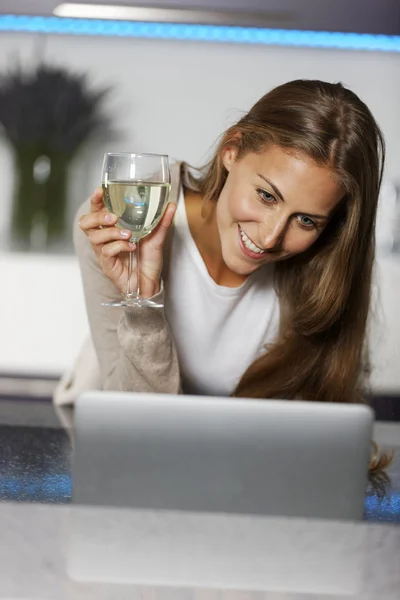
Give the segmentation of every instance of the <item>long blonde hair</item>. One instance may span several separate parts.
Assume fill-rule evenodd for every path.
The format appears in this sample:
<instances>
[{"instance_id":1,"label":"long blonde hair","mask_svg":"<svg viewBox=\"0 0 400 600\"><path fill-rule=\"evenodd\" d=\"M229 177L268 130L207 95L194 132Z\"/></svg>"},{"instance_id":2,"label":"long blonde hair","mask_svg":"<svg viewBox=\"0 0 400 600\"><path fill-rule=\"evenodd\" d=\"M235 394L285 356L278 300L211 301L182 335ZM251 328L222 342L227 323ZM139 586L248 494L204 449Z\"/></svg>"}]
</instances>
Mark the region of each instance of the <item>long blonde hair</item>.
<instances>
[{"instance_id":1,"label":"long blonde hair","mask_svg":"<svg viewBox=\"0 0 400 600\"><path fill-rule=\"evenodd\" d=\"M365 376L369 369L365 336L370 304L372 268L374 260L376 212L384 165L385 145L382 133L370 111L357 95L339 83L335 84L312 80L298 80L281 85L263 96L240 121L225 132L201 182L200 190L205 201L216 202L225 184L227 173L222 161L222 151L229 146L237 146L237 160L250 152L262 152L268 144L274 144L309 157L318 165L328 167L336 176L346 193L327 227L318 240L308 251L276 264L276 285L281 307L281 325L278 340L247 369L241 378L233 395L242 397L299 399L327 402L364 402Z\"/></svg>"}]
</instances>

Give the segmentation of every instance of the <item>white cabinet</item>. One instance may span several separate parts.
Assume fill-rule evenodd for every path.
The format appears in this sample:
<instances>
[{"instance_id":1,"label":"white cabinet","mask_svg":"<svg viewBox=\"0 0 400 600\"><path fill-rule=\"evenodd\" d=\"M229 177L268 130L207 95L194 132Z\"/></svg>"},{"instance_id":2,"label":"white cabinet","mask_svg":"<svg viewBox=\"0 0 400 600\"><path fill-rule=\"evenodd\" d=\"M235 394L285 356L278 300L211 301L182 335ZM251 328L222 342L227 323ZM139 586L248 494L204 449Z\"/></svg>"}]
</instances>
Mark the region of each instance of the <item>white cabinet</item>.
<instances>
[{"instance_id":1,"label":"white cabinet","mask_svg":"<svg viewBox=\"0 0 400 600\"><path fill-rule=\"evenodd\" d=\"M1 340L0 347L0 373L57 376L61 374L72 362L88 332L88 327L84 304L80 275L77 259L73 256L7 253L2 253L0 257L1 300L0 323Z\"/></svg>"},{"instance_id":2,"label":"white cabinet","mask_svg":"<svg viewBox=\"0 0 400 600\"><path fill-rule=\"evenodd\" d=\"M375 297L372 304L371 319L370 351L372 368L371 385L373 392L378 393L400 395L400 254L394 254L378 258L375 270L374 287Z\"/></svg>"}]
</instances>

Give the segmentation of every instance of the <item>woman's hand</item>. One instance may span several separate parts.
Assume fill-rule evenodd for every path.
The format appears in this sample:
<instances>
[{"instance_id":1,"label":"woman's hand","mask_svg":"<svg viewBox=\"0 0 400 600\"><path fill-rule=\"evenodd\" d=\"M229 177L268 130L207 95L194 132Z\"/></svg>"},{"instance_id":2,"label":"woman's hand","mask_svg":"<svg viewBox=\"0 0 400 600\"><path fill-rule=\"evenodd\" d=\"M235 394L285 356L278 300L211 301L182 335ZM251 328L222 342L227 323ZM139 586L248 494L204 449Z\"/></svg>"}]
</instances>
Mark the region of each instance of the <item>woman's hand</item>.
<instances>
[{"instance_id":1,"label":"woman's hand","mask_svg":"<svg viewBox=\"0 0 400 600\"><path fill-rule=\"evenodd\" d=\"M99 264L105 274L122 294L126 293L128 274L128 254L136 250L136 244L128 242L132 235L130 231L116 227L117 217L106 210L103 201L103 190L99 187L90 198L90 212L81 218L79 224L81 229L88 237ZM175 204L169 203L160 222L151 234L140 240L139 270L140 274L140 292L142 297L150 297L159 292L160 288L160 280L163 263L163 247L168 230L172 222L176 208ZM136 289L137 275L135 271L132 275L132 289Z\"/></svg>"}]
</instances>

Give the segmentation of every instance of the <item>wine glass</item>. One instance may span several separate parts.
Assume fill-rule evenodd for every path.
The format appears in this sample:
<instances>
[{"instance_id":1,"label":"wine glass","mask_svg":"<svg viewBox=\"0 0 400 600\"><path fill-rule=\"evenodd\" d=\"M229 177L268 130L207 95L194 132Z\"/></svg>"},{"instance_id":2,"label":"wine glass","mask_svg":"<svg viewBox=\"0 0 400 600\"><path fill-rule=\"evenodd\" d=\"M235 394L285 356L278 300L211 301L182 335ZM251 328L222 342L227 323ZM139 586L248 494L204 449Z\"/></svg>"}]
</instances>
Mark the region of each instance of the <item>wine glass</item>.
<instances>
[{"instance_id":1,"label":"wine glass","mask_svg":"<svg viewBox=\"0 0 400 600\"><path fill-rule=\"evenodd\" d=\"M120 306L150 307L159 308L164 304L140 297L139 270L139 241L152 232L159 222L167 205L170 189L170 173L168 156L164 155L151 154L107 153L104 157L102 175L103 200L107 211L119 217L116 226L132 231L130 241L136 243L136 251L129 253L127 290L124 298L115 302L103 302L102 306L122 307ZM137 278L136 290L132 289L132 276L134 264L134 258Z\"/></svg>"}]
</instances>

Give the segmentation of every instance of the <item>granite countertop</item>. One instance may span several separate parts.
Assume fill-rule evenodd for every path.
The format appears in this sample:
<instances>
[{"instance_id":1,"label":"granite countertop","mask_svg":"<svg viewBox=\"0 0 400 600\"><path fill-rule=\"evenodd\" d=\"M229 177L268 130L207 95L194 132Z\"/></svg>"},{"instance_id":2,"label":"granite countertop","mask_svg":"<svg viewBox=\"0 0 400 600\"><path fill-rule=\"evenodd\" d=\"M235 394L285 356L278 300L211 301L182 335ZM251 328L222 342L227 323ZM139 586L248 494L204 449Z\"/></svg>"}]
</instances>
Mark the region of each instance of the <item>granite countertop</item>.
<instances>
[{"instance_id":1,"label":"granite countertop","mask_svg":"<svg viewBox=\"0 0 400 600\"><path fill-rule=\"evenodd\" d=\"M66 430L62 428L52 405L48 402L27 401L14 399L1 399L0 404L0 500L31 502L66 503L70 502L72 489L71 478L71 440Z\"/></svg>"},{"instance_id":2,"label":"granite countertop","mask_svg":"<svg viewBox=\"0 0 400 600\"><path fill-rule=\"evenodd\" d=\"M25 501L55 503L70 503L72 491L71 472L71 431L61 426L61 422L65 423L71 420L67 410L57 413L50 402L29 400L1 399L0 407L0 500L13 501ZM380 490L368 489L365 501L365 520L370 521L391 522L400 523L400 422L376 422L374 439L384 447L397 449L394 462L388 472L390 480L385 490L387 495L381 500Z\"/></svg>"},{"instance_id":3,"label":"granite countertop","mask_svg":"<svg viewBox=\"0 0 400 600\"><path fill-rule=\"evenodd\" d=\"M50 403L2 399L0 405L0 599L43 600L255 600L344 600L399 600L400 589L400 452L396 452L395 460L389 472L390 480L386 498L382 500L370 489L366 497L364 522L360 523L248 516L183 513L168 511L157 512L129 509L75 506L71 504L71 433L60 425L60 417ZM383 447L400 449L400 422L377 422L373 436Z\"/></svg>"}]
</instances>

